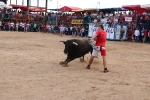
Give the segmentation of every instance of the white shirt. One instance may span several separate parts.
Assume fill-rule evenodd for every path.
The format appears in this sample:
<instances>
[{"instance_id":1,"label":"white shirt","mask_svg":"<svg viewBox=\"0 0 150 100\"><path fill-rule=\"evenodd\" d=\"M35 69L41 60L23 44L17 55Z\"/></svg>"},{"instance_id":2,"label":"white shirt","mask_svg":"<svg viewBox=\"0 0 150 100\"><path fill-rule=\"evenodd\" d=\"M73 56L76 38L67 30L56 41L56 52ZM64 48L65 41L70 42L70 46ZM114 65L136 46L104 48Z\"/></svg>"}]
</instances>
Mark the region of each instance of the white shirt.
<instances>
[{"instance_id":1,"label":"white shirt","mask_svg":"<svg viewBox=\"0 0 150 100\"><path fill-rule=\"evenodd\" d=\"M10 22L11 27L15 26L14 25L13 21L11 24Z\"/></svg>"},{"instance_id":2,"label":"white shirt","mask_svg":"<svg viewBox=\"0 0 150 100\"><path fill-rule=\"evenodd\" d=\"M74 27L70 27L71 32L72 30L72 28Z\"/></svg>"},{"instance_id":3,"label":"white shirt","mask_svg":"<svg viewBox=\"0 0 150 100\"><path fill-rule=\"evenodd\" d=\"M61 33L62 32L64 31L64 27L62 25L60 28Z\"/></svg>"},{"instance_id":4,"label":"white shirt","mask_svg":"<svg viewBox=\"0 0 150 100\"><path fill-rule=\"evenodd\" d=\"M150 37L150 32L148 32L148 36Z\"/></svg>"},{"instance_id":5,"label":"white shirt","mask_svg":"<svg viewBox=\"0 0 150 100\"><path fill-rule=\"evenodd\" d=\"M134 34L135 36L139 36L140 34L139 30L135 30Z\"/></svg>"},{"instance_id":6,"label":"white shirt","mask_svg":"<svg viewBox=\"0 0 150 100\"><path fill-rule=\"evenodd\" d=\"M24 27L24 23L22 23L22 27Z\"/></svg>"},{"instance_id":7,"label":"white shirt","mask_svg":"<svg viewBox=\"0 0 150 100\"><path fill-rule=\"evenodd\" d=\"M2 22L0 20L0 26L2 26Z\"/></svg>"},{"instance_id":8,"label":"white shirt","mask_svg":"<svg viewBox=\"0 0 150 100\"><path fill-rule=\"evenodd\" d=\"M85 29L83 27L81 30L82 34L83 33Z\"/></svg>"}]
</instances>

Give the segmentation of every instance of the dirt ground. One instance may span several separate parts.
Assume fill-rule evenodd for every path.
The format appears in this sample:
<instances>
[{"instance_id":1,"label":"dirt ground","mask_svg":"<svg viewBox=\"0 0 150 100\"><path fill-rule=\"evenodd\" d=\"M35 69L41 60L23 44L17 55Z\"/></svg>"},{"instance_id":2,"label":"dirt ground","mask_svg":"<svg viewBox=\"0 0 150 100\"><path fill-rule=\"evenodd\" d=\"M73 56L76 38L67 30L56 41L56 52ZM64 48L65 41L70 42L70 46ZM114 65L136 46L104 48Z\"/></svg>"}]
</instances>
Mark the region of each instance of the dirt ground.
<instances>
[{"instance_id":1,"label":"dirt ground","mask_svg":"<svg viewBox=\"0 0 150 100\"><path fill-rule=\"evenodd\" d=\"M62 67L58 62L65 60L66 56L63 52L64 48L64 44L58 41L70 39L74 37L66 36L60 37L56 35L45 33L34 33L12 32L0 32L0 100L150 100L150 44L135 43L129 42L125 42L107 41L107 56L109 73L103 73L103 69L101 56L99 55L98 59L95 59L89 71L86 68L90 55L91 54L87 54L85 58L86 62L81 62L77 59L69 63L69 67Z\"/></svg>"}]
</instances>

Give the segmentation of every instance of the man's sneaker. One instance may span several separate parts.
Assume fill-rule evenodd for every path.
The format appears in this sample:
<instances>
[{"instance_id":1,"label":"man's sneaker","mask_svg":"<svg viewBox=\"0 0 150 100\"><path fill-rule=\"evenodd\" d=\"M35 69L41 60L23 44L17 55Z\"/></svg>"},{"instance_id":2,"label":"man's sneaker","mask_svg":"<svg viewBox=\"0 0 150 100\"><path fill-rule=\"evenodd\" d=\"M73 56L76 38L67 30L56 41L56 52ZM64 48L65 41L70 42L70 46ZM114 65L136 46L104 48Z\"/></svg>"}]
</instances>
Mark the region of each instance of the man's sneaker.
<instances>
[{"instance_id":1,"label":"man's sneaker","mask_svg":"<svg viewBox=\"0 0 150 100\"><path fill-rule=\"evenodd\" d=\"M90 65L89 64L86 68L86 69L90 69Z\"/></svg>"},{"instance_id":2,"label":"man's sneaker","mask_svg":"<svg viewBox=\"0 0 150 100\"><path fill-rule=\"evenodd\" d=\"M104 70L104 73L110 72L108 70Z\"/></svg>"}]
</instances>

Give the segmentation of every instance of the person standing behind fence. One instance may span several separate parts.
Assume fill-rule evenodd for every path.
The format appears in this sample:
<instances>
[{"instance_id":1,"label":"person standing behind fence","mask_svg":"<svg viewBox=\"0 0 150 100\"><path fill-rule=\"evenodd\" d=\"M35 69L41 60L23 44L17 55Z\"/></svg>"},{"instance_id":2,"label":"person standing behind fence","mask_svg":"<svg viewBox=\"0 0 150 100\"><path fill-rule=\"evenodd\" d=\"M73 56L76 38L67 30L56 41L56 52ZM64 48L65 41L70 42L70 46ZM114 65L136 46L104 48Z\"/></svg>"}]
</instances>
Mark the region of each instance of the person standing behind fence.
<instances>
[{"instance_id":1,"label":"person standing behind fence","mask_svg":"<svg viewBox=\"0 0 150 100\"><path fill-rule=\"evenodd\" d=\"M137 42L139 41L140 32L138 28L137 28L134 33L135 38L134 36L135 42Z\"/></svg>"},{"instance_id":2,"label":"person standing behind fence","mask_svg":"<svg viewBox=\"0 0 150 100\"><path fill-rule=\"evenodd\" d=\"M148 36L149 42L150 44L150 31L149 29Z\"/></svg>"},{"instance_id":3,"label":"person standing behind fence","mask_svg":"<svg viewBox=\"0 0 150 100\"><path fill-rule=\"evenodd\" d=\"M14 22L11 22L10 25L10 30L13 31L14 31Z\"/></svg>"},{"instance_id":4,"label":"person standing behind fence","mask_svg":"<svg viewBox=\"0 0 150 100\"><path fill-rule=\"evenodd\" d=\"M64 28L62 24L60 27L60 36L62 37L64 30Z\"/></svg>"},{"instance_id":5,"label":"person standing behind fence","mask_svg":"<svg viewBox=\"0 0 150 100\"><path fill-rule=\"evenodd\" d=\"M141 33L141 38L138 40L141 40L143 43L144 39L144 34L145 30L146 29L142 28Z\"/></svg>"},{"instance_id":6,"label":"person standing behind fence","mask_svg":"<svg viewBox=\"0 0 150 100\"><path fill-rule=\"evenodd\" d=\"M17 21L15 27L17 28L15 29L18 33L18 28L19 24Z\"/></svg>"},{"instance_id":7,"label":"person standing behind fence","mask_svg":"<svg viewBox=\"0 0 150 100\"><path fill-rule=\"evenodd\" d=\"M27 24L27 33L30 29L30 25L28 21Z\"/></svg>"},{"instance_id":8,"label":"person standing behind fence","mask_svg":"<svg viewBox=\"0 0 150 100\"><path fill-rule=\"evenodd\" d=\"M0 19L0 31L2 31L2 21Z\"/></svg>"},{"instance_id":9,"label":"person standing behind fence","mask_svg":"<svg viewBox=\"0 0 150 100\"><path fill-rule=\"evenodd\" d=\"M133 32L132 28L129 28L128 33L128 40L131 41L132 41L132 38Z\"/></svg>"},{"instance_id":10,"label":"person standing behind fence","mask_svg":"<svg viewBox=\"0 0 150 100\"><path fill-rule=\"evenodd\" d=\"M72 35L72 28L74 27L70 26L70 35Z\"/></svg>"},{"instance_id":11,"label":"person standing behind fence","mask_svg":"<svg viewBox=\"0 0 150 100\"><path fill-rule=\"evenodd\" d=\"M27 23L25 21L24 26L24 34L26 32L27 34Z\"/></svg>"},{"instance_id":12,"label":"person standing behind fence","mask_svg":"<svg viewBox=\"0 0 150 100\"><path fill-rule=\"evenodd\" d=\"M83 27L82 26L81 33L81 37L85 36L84 35L85 28Z\"/></svg>"},{"instance_id":13,"label":"person standing behind fence","mask_svg":"<svg viewBox=\"0 0 150 100\"><path fill-rule=\"evenodd\" d=\"M34 28L34 32L36 32L37 25L34 21L33 30Z\"/></svg>"},{"instance_id":14,"label":"person standing behind fence","mask_svg":"<svg viewBox=\"0 0 150 100\"><path fill-rule=\"evenodd\" d=\"M81 31L80 26L78 26L77 29L77 35L80 36L81 36L80 29Z\"/></svg>"},{"instance_id":15,"label":"person standing behind fence","mask_svg":"<svg viewBox=\"0 0 150 100\"><path fill-rule=\"evenodd\" d=\"M75 37L76 35L76 29L75 25L72 29L72 36Z\"/></svg>"},{"instance_id":16,"label":"person standing behind fence","mask_svg":"<svg viewBox=\"0 0 150 100\"><path fill-rule=\"evenodd\" d=\"M88 37L88 26L86 26L85 29L85 37Z\"/></svg>"},{"instance_id":17,"label":"person standing behind fence","mask_svg":"<svg viewBox=\"0 0 150 100\"><path fill-rule=\"evenodd\" d=\"M147 41L148 32L146 28L144 31L144 34L143 43L146 43Z\"/></svg>"},{"instance_id":18,"label":"person standing behind fence","mask_svg":"<svg viewBox=\"0 0 150 100\"><path fill-rule=\"evenodd\" d=\"M8 21L8 31L10 31L10 27L11 27L10 21Z\"/></svg>"},{"instance_id":19,"label":"person standing behind fence","mask_svg":"<svg viewBox=\"0 0 150 100\"><path fill-rule=\"evenodd\" d=\"M125 32L124 28L122 28L120 32L120 40L123 41L123 39Z\"/></svg>"}]
</instances>

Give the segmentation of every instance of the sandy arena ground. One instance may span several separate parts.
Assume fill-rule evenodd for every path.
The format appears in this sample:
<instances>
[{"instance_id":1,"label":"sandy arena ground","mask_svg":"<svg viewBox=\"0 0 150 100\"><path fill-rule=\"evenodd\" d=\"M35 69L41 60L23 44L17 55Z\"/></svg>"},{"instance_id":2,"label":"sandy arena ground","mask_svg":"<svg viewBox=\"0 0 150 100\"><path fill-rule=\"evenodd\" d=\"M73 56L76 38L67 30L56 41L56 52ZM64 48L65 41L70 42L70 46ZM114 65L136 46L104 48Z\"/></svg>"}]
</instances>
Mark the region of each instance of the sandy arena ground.
<instances>
[{"instance_id":1,"label":"sandy arena ground","mask_svg":"<svg viewBox=\"0 0 150 100\"><path fill-rule=\"evenodd\" d=\"M58 63L66 58L66 56L63 52L64 44L58 41L63 40L72 39L72 36L66 36L60 37L56 35L46 33L42 34L42 33L4 32L0 32L0 100L150 100L150 44L135 43L127 42L121 42L107 41L107 49L108 69L111 71L108 73L103 73L103 69L101 56L97 59L93 63L90 70L85 69L89 60L90 54L87 54L85 58L86 62L81 62L77 59L69 63L69 67L63 67Z\"/></svg>"}]
</instances>

